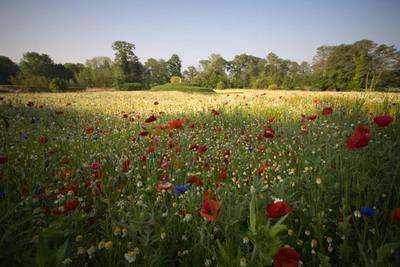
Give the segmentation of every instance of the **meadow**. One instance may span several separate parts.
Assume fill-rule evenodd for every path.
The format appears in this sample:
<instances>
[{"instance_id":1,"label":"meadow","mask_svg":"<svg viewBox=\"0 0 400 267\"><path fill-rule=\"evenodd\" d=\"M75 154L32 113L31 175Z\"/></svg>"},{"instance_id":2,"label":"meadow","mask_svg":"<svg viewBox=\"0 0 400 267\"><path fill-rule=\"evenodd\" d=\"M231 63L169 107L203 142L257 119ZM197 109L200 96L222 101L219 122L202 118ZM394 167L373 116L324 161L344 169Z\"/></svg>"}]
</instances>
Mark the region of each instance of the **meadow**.
<instances>
[{"instance_id":1,"label":"meadow","mask_svg":"<svg viewBox=\"0 0 400 267\"><path fill-rule=\"evenodd\" d=\"M192 94L177 92L104 92L0 94L0 259L4 266L280 266L400 266L400 122L400 95L387 93L356 93L250 90L216 90L216 94Z\"/></svg>"}]
</instances>

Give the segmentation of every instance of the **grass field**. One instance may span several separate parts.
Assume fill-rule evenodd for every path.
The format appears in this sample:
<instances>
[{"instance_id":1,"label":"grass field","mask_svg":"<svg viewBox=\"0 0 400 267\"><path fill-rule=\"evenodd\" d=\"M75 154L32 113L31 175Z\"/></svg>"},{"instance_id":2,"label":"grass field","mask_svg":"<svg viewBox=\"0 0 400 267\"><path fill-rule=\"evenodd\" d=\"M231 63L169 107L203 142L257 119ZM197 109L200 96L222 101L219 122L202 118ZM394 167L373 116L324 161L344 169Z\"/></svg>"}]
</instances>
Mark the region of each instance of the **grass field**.
<instances>
[{"instance_id":1,"label":"grass field","mask_svg":"<svg viewBox=\"0 0 400 267\"><path fill-rule=\"evenodd\" d=\"M0 94L0 209L0 261L6 266L296 266L301 262L305 266L400 266L400 122L400 94L241 90L216 90L217 94L188 94L177 92L106 92L35 94Z\"/></svg>"}]
</instances>

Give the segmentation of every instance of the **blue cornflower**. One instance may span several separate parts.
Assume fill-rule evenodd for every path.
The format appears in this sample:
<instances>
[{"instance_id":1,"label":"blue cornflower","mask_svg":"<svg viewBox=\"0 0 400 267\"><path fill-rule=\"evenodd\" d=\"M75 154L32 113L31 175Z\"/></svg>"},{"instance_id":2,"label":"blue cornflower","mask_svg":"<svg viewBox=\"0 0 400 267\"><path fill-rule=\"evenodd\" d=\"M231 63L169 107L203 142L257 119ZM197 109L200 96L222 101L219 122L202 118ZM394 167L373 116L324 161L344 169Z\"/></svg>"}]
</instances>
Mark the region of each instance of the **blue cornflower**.
<instances>
[{"instance_id":1,"label":"blue cornflower","mask_svg":"<svg viewBox=\"0 0 400 267\"><path fill-rule=\"evenodd\" d=\"M1 191L0 192L0 199L4 199L6 195L5 192Z\"/></svg>"},{"instance_id":2,"label":"blue cornflower","mask_svg":"<svg viewBox=\"0 0 400 267\"><path fill-rule=\"evenodd\" d=\"M375 214L375 210L371 208L367 207L361 207L360 211L363 216L368 217L373 217Z\"/></svg>"},{"instance_id":3,"label":"blue cornflower","mask_svg":"<svg viewBox=\"0 0 400 267\"><path fill-rule=\"evenodd\" d=\"M190 188L188 184L182 184L184 185L176 186L174 190L177 195L180 195L184 193L190 189Z\"/></svg>"}]
</instances>

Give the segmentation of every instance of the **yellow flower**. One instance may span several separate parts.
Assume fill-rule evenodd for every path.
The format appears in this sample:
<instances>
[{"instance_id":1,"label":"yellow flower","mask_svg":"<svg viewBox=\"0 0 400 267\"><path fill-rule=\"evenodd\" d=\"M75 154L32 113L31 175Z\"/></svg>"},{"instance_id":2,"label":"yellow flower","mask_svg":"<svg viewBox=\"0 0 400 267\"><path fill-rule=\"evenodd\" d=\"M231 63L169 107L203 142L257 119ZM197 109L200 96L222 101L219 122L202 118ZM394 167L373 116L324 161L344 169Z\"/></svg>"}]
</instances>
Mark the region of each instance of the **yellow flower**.
<instances>
[{"instance_id":1,"label":"yellow flower","mask_svg":"<svg viewBox=\"0 0 400 267\"><path fill-rule=\"evenodd\" d=\"M111 249L113 245L113 242L111 241L107 241L104 246L107 250Z\"/></svg>"},{"instance_id":2,"label":"yellow flower","mask_svg":"<svg viewBox=\"0 0 400 267\"><path fill-rule=\"evenodd\" d=\"M117 236L121 234L121 229L118 227L116 227L113 232L114 235Z\"/></svg>"},{"instance_id":3,"label":"yellow flower","mask_svg":"<svg viewBox=\"0 0 400 267\"><path fill-rule=\"evenodd\" d=\"M247 261L245 257L241 257L243 258L240 258L240 267L246 267L247 265Z\"/></svg>"},{"instance_id":4,"label":"yellow flower","mask_svg":"<svg viewBox=\"0 0 400 267\"><path fill-rule=\"evenodd\" d=\"M288 235L291 236L293 235L294 231L292 229L288 229Z\"/></svg>"},{"instance_id":5,"label":"yellow flower","mask_svg":"<svg viewBox=\"0 0 400 267\"><path fill-rule=\"evenodd\" d=\"M77 235L75 239L76 242L78 242L82 241L83 237L82 235Z\"/></svg>"}]
</instances>

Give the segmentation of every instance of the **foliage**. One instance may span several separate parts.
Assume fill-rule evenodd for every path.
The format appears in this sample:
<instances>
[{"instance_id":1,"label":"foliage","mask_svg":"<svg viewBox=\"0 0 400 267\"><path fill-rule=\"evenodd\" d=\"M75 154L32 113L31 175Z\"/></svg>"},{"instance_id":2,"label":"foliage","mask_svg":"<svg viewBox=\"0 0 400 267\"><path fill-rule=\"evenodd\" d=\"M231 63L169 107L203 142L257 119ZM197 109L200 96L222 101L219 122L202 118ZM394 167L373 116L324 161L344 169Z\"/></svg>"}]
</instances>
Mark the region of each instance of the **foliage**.
<instances>
[{"instance_id":1,"label":"foliage","mask_svg":"<svg viewBox=\"0 0 400 267\"><path fill-rule=\"evenodd\" d=\"M55 92L62 92L68 89L68 85L66 81L60 78L55 78L53 79L52 79L49 85L49 87L50 91Z\"/></svg>"},{"instance_id":2,"label":"foliage","mask_svg":"<svg viewBox=\"0 0 400 267\"><path fill-rule=\"evenodd\" d=\"M152 91L177 91L191 93L197 93L195 92L204 93L214 93L214 90L210 89L210 88L195 86L187 84L178 84L166 83L168 84L159 85L155 86L150 89Z\"/></svg>"},{"instance_id":3,"label":"foliage","mask_svg":"<svg viewBox=\"0 0 400 267\"><path fill-rule=\"evenodd\" d=\"M181 82L181 78L178 76L172 76L170 79L170 83L173 84L180 84Z\"/></svg>"},{"instance_id":4,"label":"foliage","mask_svg":"<svg viewBox=\"0 0 400 267\"><path fill-rule=\"evenodd\" d=\"M133 90L140 90L144 89L143 84L139 83L124 83L123 85L123 89L126 90L130 91Z\"/></svg>"},{"instance_id":5,"label":"foliage","mask_svg":"<svg viewBox=\"0 0 400 267\"><path fill-rule=\"evenodd\" d=\"M181 71L181 60L177 54L173 54L169 60L168 59L167 64L168 76L171 77L176 76L180 77L182 76Z\"/></svg>"},{"instance_id":6,"label":"foliage","mask_svg":"<svg viewBox=\"0 0 400 267\"><path fill-rule=\"evenodd\" d=\"M1 85L6 84L10 84L11 82L11 78L17 74L18 70L19 69L17 65L7 57L3 56L0 56L0 83Z\"/></svg>"}]
</instances>

